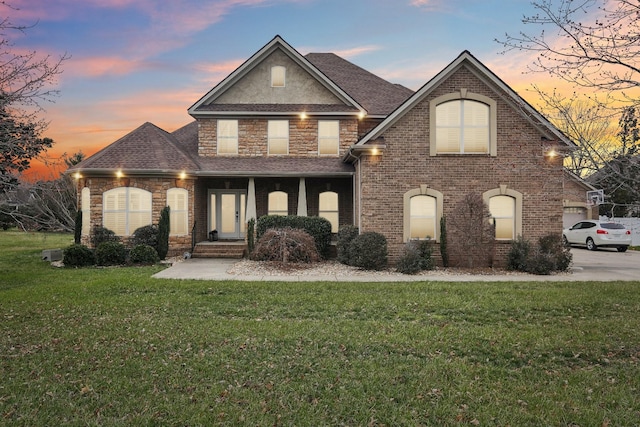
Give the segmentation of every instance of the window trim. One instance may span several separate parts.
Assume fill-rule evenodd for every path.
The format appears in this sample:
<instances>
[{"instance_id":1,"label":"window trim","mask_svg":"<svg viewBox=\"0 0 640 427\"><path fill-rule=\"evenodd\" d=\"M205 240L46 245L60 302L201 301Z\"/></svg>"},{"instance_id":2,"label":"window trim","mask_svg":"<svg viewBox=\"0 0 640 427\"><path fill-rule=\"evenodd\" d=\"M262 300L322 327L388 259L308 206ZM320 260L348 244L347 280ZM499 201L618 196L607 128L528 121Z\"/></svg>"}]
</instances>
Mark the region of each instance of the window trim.
<instances>
[{"instance_id":1,"label":"window trim","mask_svg":"<svg viewBox=\"0 0 640 427\"><path fill-rule=\"evenodd\" d=\"M410 203L412 197L422 195L433 197L436 199L436 215L435 222L436 220L435 235L432 240L436 242L440 242L440 233L439 226L443 213L443 193L428 187L426 184L422 184L419 188L413 189L404 193L403 198L403 241L407 242L411 240L411 226L410 222L411 218Z\"/></svg>"},{"instance_id":2,"label":"window trim","mask_svg":"<svg viewBox=\"0 0 640 427\"><path fill-rule=\"evenodd\" d=\"M189 193L187 189L176 187L172 187L167 190L166 198L166 205L170 207L170 236L184 236L189 234ZM174 207L170 206L169 202L170 194L172 193L181 194L185 194L185 209L174 209ZM179 213L184 215L184 233L177 233L174 231L175 217Z\"/></svg>"},{"instance_id":3,"label":"window trim","mask_svg":"<svg viewBox=\"0 0 640 427\"><path fill-rule=\"evenodd\" d=\"M238 154L239 144L239 125L238 120L232 119L218 119L216 126L216 151L217 155L224 156L232 156ZM221 137L220 132L220 122L235 122L235 137ZM235 140L235 152L221 152L220 147L220 143L221 139L230 140Z\"/></svg>"},{"instance_id":4,"label":"window trim","mask_svg":"<svg viewBox=\"0 0 640 427\"><path fill-rule=\"evenodd\" d=\"M486 191L482 194L483 199L487 206L490 206L489 200L495 196L509 196L515 199L514 226L514 239L495 239L501 241L511 241L516 239L520 236L522 236L523 222L522 224L523 197L522 193L512 189L507 188L507 185L500 185L500 187Z\"/></svg>"},{"instance_id":5,"label":"window trim","mask_svg":"<svg viewBox=\"0 0 640 427\"><path fill-rule=\"evenodd\" d=\"M437 97L429 102L430 149L430 156L465 155L484 155L497 156L497 105L496 101L486 96L470 92L463 87L460 91L450 93ZM441 104L456 100L467 100L476 101L488 105L489 109L489 145L487 153L437 153L436 122L436 107Z\"/></svg>"}]
</instances>

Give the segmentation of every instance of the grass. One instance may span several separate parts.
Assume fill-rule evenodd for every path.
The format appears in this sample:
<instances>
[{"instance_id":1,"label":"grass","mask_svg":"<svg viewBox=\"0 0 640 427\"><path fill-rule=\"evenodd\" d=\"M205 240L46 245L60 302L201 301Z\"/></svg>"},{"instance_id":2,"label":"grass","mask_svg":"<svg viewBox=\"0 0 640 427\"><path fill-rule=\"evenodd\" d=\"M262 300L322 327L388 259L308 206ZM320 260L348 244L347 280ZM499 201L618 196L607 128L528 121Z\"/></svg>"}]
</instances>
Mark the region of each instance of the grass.
<instances>
[{"instance_id":1,"label":"grass","mask_svg":"<svg viewBox=\"0 0 640 427\"><path fill-rule=\"evenodd\" d=\"M640 424L640 282L423 283L306 283L171 281L150 278L160 267L58 269L40 260L40 250L68 246L72 236L2 232L0 238L0 425L24 426L75 425L204 425L408 425L628 426Z\"/></svg>"}]
</instances>

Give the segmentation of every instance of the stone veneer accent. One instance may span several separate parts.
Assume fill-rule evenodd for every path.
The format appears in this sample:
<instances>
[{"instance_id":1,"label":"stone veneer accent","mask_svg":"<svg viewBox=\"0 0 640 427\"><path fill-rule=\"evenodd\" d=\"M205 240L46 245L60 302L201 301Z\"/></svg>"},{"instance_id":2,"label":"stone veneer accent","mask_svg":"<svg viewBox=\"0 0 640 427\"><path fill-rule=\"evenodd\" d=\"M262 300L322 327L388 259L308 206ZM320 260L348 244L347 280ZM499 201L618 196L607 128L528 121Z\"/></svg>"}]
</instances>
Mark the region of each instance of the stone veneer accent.
<instances>
[{"instance_id":1,"label":"stone veneer accent","mask_svg":"<svg viewBox=\"0 0 640 427\"><path fill-rule=\"evenodd\" d=\"M91 207L91 222L90 229L92 230L96 227L102 226L103 198L103 192L120 187L131 187L143 189L152 193L152 220L154 224L158 223L161 211L166 205L167 190L171 188L180 188L187 189L189 193L189 218L188 223L189 229L193 226L194 216L194 180L163 177L152 178L146 177L126 177L122 178L104 177L86 177L79 180L78 185L78 206L81 206L80 199L82 190L85 186L90 189ZM169 256L178 255L185 251L191 251L191 234L183 236L169 236ZM82 243L91 247L91 235L82 235ZM121 236L122 242L128 244L130 236Z\"/></svg>"},{"instance_id":2,"label":"stone veneer accent","mask_svg":"<svg viewBox=\"0 0 640 427\"><path fill-rule=\"evenodd\" d=\"M289 153L287 157L318 157L318 120L314 118L302 119L298 117L289 117ZM269 119L238 119L238 157L257 157L268 156L267 124ZM213 118L198 119L199 138L198 155L204 157L217 157L217 119ZM339 156L343 155L349 147L357 142L358 134L358 119L340 119L340 145ZM284 120L288 118L277 119Z\"/></svg>"}]
</instances>

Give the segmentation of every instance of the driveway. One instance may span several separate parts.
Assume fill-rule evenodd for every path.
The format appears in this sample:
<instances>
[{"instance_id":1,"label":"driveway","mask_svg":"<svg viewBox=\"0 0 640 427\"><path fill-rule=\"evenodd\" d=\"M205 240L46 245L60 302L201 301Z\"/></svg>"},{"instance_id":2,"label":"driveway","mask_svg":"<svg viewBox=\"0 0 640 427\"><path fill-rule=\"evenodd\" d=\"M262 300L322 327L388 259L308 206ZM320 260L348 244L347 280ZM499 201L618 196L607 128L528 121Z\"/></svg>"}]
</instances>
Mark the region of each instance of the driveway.
<instances>
[{"instance_id":1,"label":"driveway","mask_svg":"<svg viewBox=\"0 0 640 427\"><path fill-rule=\"evenodd\" d=\"M595 251L589 251L584 248L574 247L570 250L573 256L572 272L573 280L598 281L631 280L636 280L640 281L640 251L628 251L624 253L619 253L616 249L606 248L602 248Z\"/></svg>"}]
</instances>

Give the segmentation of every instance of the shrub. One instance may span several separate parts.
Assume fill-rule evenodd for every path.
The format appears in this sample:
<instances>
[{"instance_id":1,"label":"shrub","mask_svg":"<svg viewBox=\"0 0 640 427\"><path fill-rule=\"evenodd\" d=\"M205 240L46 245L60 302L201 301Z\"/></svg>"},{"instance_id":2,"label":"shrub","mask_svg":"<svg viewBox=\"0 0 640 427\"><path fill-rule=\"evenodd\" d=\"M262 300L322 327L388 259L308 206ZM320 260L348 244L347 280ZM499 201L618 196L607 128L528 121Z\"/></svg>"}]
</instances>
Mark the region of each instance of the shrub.
<instances>
[{"instance_id":1,"label":"shrub","mask_svg":"<svg viewBox=\"0 0 640 427\"><path fill-rule=\"evenodd\" d=\"M78 210L76 213L75 219L74 230L74 243L76 244L80 244L81 240L82 231L82 227L83 217L82 210Z\"/></svg>"},{"instance_id":2,"label":"shrub","mask_svg":"<svg viewBox=\"0 0 640 427\"><path fill-rule=\"evenodd\" d=\"M507 256L507 269L517 271L527 271L528 260L532 249L529 241L525 240L522 236L518 236L512 243Z\"/></svg>"},{"instance_id":3,"label":"shrub","mask_svg":"<svg viewBox=\"0 0 640 427\"><path fill-rule=\"evenodd\" d=\"M434 268L434 264L432 258L433 248L431 240L420 240L418 241L410 241L405 245L404 254L399 260L396 266L396 270L404 274L415 274L423 270L430 270Z\"/></svg>"},{"instance_id":4,"label":"shrub","mask_svg":"<svg viewBox=\"0 0 640 427\"><path fill-rule=\"evenodd\" d=\"M367 270L381 270L386 268L388 261L386 256L388 255L386 238L381 234L376 232L366 232L359 235L353 239L349 247L349 257L351 265Z\"/></svg>"},{"instance_id":5,"label":"shrub","mask_svg":"<svg viewBox=\"0 0 640 427\"><path fill-rule=\"evenodd\" d=\"M552 234L543 236L539 239L536 245L534 245L520 237L512 243L511 249L508 255L508 269L526 272L541 275L546 275L556 272L560 272L568 270L572 260L572 256L569 250L564 244L560 235Z\"/></svg>"},{"instance_id":6,"label":"shrub","mask_svg":"<svg viewBox=\"0 0 640 427\"><path fill-rule=\"evenodd\" d=\"M320 258L313 238L306 231L289 227L274 229L267 230L258 241L252 255L252 259L260 261L275 261L285 263L306 263L317 262Z\"/></svg>"},{"instance_id":7,"label":"shrub","mask_svg":"<svg viewBox=\"0 0 640 427\"><path fill-rule=\"evenodd\" d=\"M134 232L131 237L130 243L132 246L143 245L147 245L153 247L154 249L157 248L158 240L158 225L147 225L138 228Z\"/></svg>"},{"instance_id":8,"label":"shrub","mask_svg":"<svg viewBox=\"0 0 640 427\"><path fill-rule=\"evenodd\" d=\"M350 265L349 250L350 245L354 238L358 236L359 232L358 227L348 225L340 228L337 234L337 242L336 246L337 254L337 260L343 264Z\"/></svg>"},{"instance_id":9,"label":"shrub","mask_svg":"<svg viewBox=\"0 0 640 427\"><path fill-rule=\"evenodd\" d=\"M423 270L422 266L424 261L416 249L408 245L407 245L402 256L400 258L396 266L396 270L401 273L406 274L415 274Z\"/></svg>"},{"instance_id":10,"label":"shrub","mask_svg":"<svg viewBox=\"0 0 640 427\"><path fill-rule=\"evenodd\" d=\"M102 266L121 265L126 263L126 249L124 245L119 242L108 241L102 243L96 248L95 253L96 263Z\"/></svg>"},{"instance_id":11,"label":"shrub","mask_svg":"<svg viewBox=\"0 0 640 427\"><path fill-rule=\"evenodd\" d=\"M493 255L495 239L495 232L488 207L479 193L469 193L459 200L453 213L448 217L447 222L451 239L448 242L448 249L453 257L452 262L458 266L471 268L492 266L493 260Z\"/></svg>"},{"instance_id":12,"label":"shrub","mask_svg":"<svg viewBox=\"0 0 640 427\"><path fill-rule=\"evenodd\" d=\"M74 244L64 249L63 254L63 264L67 267L79 267L90 266L95 264L95 257L93 252L87 246L79 244Z\"/></svg>"},{"instance_id":13,"label":"shrub","mask_svg":"<svg viewBox=\"0 0 640 427\"><path fill-rule=\"evenodd\" d=\"M250 256L254 250L255 246L255 227L256 221L253 217L248 221L247 230L247 242L248 252Z\"/></svg>"},{"instance_id":14,"label":"shrub","mask_svg":"<svg viewBox=\"0 0 640 427\"><path fill-rule=\"evenodd\" d=\"M311 217L288 215L290 216L268 215L259 218L256 227L256 237L258 240L270 229L275 229L289 227L303 230L313 237L318 252L322 258L328 258L331 241L331 224L327 219L320 217Z\"/></svg>"},{"instance_id":15,"label":"shrub","mask_svg":"<svg viewBox=\"0 0 640 427\"><path fill-rule=\"evenodd\" d=\"M446 217L443 215L440 220L440 250L443 267L449 267L449 257L447 243L447 237Z\"/></svg>"},{"instance_id":16,"label":"shrub","mask_svg":"<svg viewBox=\"0 0 640 427\"><path fill-rule=\"evenodd\" d=\"M159 256L162 260L166 258L168 251L169 245L170 223L170 210L169 206L165 206L162 210L160 216L158 227L158 231L157 244L156 248Z\"/></svg>"},{"instance_id":17,"label":"shrub","mask_svg":"<svg viewBox=\"0 0 640 427\"><path fill-rule=\"evenodd\" d=\"M155 248L149 245L145 244L138 244L131 249L130 256L130 261L135 264L154 264L159 261L159 257L157 252Z\"/></svg>"},{"instance_id":18,"label":"shrub","mask_svg":"<svg viewBox=\"0 0 640 427\"><path fill-rule=\"evenodd\" d=\"M91 241L92 239L92 244L95 249L101 244L105 242L119 242L120 240L118 236L116 236L115 232L104 227L96 227L93 231Z\"/></svg>"}]
</instances>

